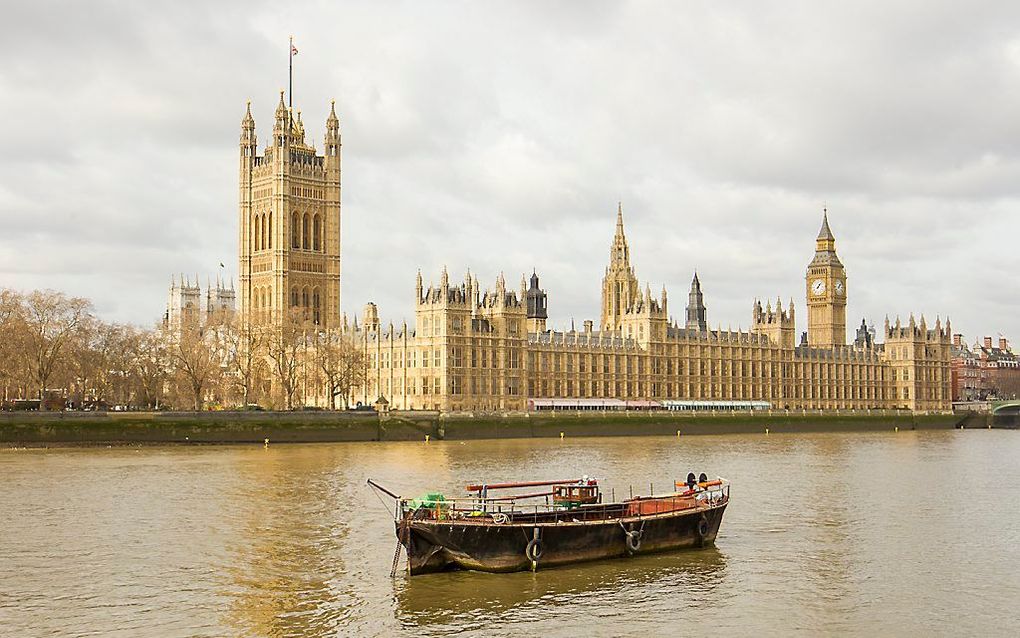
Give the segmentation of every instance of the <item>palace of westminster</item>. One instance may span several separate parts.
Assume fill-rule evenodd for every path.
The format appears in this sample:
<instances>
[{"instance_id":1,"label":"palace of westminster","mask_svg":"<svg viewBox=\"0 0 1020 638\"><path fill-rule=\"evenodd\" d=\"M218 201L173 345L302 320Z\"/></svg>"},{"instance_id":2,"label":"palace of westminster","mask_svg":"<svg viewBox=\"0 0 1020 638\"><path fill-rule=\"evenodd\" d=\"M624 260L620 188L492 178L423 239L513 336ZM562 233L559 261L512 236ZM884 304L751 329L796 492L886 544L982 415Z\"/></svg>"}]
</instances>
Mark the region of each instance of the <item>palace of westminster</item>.
<instances>
[{"instance_id":1,"label":"palace of westminster","mask_svg":"<svg viewBox=\"0 0 1020 638\"><path fill-rule=\"evenodd\" d=\"M924 318L884 323L880 342L863 322L852 344L846 340L847 277L825 214L805 276L807 331L798 340L793 303L754 301L749 332L709 328L699 278L694 275L683 322L671 319L665 288L657 296L637 282L620 209L602 282L601 322L584 321L581 330L557 331L547 328L548 299L535 272L515 289L500 275L492 289L483 290L471 274L455 283L444 269L437 283L425 284L417 274L414 325L382 325L375 304L366 304L360 321L349 322L341 312L341 143L339 121L332 107L326 123L322 154L306 141L301 117L286 106L281 93L270 141L260 155L250 105L241 123L239 163L239 274L237 291L220 283L207 292L207 312L233 306L237 294L242 319L279 325L297 309L320 329L340 329L367 353L367 381L354 397L367 404L383 398L392 409L432 409L448 412L521 412L541 401L560 399L594 407L600 400L713 402L758 401L777 409L906 409L916 412L943 412L951 410L950 323L929 325ZM173 325L188 313L199 314L200 292L197 283L172 283L166 320ZM305 398L308 403L323 403L325 399Z\"/></svg>"}]
</instances>

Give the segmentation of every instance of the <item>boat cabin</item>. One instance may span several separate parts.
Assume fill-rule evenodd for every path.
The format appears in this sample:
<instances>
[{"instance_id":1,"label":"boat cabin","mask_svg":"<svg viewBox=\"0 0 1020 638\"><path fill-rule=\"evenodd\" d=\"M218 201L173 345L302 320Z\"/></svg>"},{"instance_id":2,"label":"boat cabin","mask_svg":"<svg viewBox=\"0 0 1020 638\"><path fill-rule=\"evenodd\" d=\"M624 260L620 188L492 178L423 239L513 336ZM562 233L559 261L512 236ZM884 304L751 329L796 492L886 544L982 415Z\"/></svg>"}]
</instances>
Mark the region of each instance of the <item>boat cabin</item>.
<instances>
[{"instance_id":1,"label":"boat cabin","mask_svg":"<svg viewBox=\"0 0 1020 638\"><path fill-rule=\"evenodd\" d=\"M598 485L593 480L586 484L577 484L557 485L553 486L553 502L555 506L568 508L591 504L596 504L601 502L601 496Z\"/></svg>"}]
</instances>

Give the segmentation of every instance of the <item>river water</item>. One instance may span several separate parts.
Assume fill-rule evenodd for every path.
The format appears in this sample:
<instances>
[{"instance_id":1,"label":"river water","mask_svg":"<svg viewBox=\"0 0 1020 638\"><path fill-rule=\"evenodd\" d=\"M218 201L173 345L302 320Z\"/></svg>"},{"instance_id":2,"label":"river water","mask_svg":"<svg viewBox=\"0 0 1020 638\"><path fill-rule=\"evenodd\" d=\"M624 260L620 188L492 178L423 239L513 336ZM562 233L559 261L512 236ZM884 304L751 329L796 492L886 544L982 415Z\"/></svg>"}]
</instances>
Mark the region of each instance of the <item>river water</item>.
<instances>
[{"instance_id":1,"label":"river water","mask_svg":"<svg viewBox=\"0 0 1020 638\"><path fill-rule=\"evenodd\" d=\"M1020 618L1020 432L999 430L889 433L711 436L399 443L13 450L0 451L0 635L7 636L517 636L596 636L849 634L870 635L1017 635ZM732 499L714 548L505 575L466 573L388 577L396 541L390 516L364 483L370 477L408 496L434 488L456 496L468 482L597 476L607 493L646 492L650 482L660 491L692 471L725 476L733 481Z\"/></svg>"}]
</instances>

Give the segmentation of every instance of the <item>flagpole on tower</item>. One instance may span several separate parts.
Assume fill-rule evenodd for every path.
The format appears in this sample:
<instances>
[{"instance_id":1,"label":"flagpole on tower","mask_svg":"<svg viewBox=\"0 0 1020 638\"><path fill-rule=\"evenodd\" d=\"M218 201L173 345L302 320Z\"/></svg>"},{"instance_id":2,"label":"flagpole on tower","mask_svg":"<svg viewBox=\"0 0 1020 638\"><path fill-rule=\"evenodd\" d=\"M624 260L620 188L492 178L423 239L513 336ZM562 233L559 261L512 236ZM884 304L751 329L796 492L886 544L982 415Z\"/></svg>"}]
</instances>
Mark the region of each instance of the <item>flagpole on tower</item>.
<instances>
[{"instance_id":1,"label":"flagpole on tower","mask_svg":"<svg viewBox=\"0 0 1020 638\"><path fill-rule=\"evenodd\" d=\"M289 79L288 96L289 102L288 106L292 108L293 104L293 54L294 50L293 41L293 36L290 35L288 53L289 51Z\"/></svg>"}]
</instances>

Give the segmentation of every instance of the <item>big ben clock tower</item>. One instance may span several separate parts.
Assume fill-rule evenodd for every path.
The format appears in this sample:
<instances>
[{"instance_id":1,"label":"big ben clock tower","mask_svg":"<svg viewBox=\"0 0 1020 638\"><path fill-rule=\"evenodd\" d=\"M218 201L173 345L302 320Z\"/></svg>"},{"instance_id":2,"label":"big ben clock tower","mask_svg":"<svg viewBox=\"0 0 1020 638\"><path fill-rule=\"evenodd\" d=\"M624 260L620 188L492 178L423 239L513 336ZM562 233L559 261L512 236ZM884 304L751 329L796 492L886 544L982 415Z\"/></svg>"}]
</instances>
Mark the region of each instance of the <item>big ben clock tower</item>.
<instances>
[{"instance_id":1,"label":"big ben clock tower","mask_svg":"<svg viewBox=\"0 0 1020 638\"><path fill-rule=\"evenodd\" d=\"M807 269L806 278L808 316L808 345L813 347L828 348L846 344L846 276L844 268L835 251L835 239L829 227L826 210L823 214L822 226L816 241L816 252Z\"/></svg>"}]
</instances>

